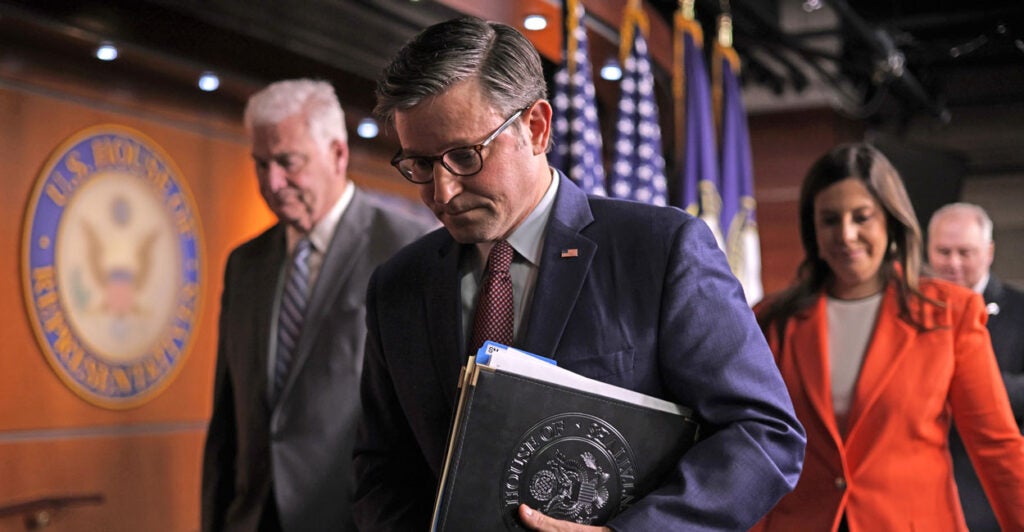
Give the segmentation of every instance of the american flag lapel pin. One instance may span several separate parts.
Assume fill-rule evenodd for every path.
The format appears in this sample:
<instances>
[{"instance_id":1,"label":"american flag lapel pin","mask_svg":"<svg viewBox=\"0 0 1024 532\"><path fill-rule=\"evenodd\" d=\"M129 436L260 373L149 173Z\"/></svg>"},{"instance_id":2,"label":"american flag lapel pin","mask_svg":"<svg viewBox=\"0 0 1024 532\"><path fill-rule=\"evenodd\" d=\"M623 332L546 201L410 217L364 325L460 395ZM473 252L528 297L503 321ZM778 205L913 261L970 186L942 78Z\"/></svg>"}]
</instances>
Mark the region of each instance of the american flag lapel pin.
<instances>
[{"instance_id":1,"label":"american flag lapel pin","mask_svg":"<svg viewBox=\"0 0 1024 532\"><path fill-rule=\"evenodd\" d=\"M568 248L566 249L562 249L560 253L560 258L575 258L579 256L578 248Z\"/></svg>"}]
</instances>

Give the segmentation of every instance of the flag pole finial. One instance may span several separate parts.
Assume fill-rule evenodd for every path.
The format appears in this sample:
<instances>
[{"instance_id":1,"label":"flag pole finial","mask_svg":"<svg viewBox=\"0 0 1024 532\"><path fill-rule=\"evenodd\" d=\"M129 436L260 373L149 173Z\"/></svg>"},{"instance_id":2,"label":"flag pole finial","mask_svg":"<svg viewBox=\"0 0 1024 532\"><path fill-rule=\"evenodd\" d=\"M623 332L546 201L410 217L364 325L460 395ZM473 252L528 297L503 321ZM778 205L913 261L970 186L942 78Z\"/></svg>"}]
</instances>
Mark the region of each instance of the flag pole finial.
<instances>
[{"instance_id":1,"label":"flag pole finial","mask_svg":"<svg viewBox=\"0 0 1024 532\"><path fill-rule=\"evenodd\" d=\"M721 46L726 47L732 47L733 41L733 29L731 16L728 12L724 12L719 16L718 23L718 41Z\"/></svg>"},{"instance_id":2,"label":"flag pole finial","mask_svg":"<svg viewBox=\"0 0 1024 532\"><path fill-rule=\"evenodd\" d=\"M683 17L689 20L693 20L695 17L695 0L679 0L679 6L681 10Z\"/></svg>"}]
</instances>

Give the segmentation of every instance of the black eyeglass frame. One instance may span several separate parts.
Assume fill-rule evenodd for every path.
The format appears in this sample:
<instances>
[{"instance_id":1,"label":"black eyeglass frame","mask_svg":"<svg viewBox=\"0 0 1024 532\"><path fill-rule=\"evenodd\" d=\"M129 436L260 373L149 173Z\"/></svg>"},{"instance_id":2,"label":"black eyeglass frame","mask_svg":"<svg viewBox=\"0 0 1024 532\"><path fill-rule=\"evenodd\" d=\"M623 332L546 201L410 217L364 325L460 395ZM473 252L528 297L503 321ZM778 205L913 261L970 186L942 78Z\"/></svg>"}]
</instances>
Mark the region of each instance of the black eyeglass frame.
<instances>
[{"instance_id":1,"label":"black eyeglass frame","mask_svg":"<svg viewBox=\"0 0 1024 532\"><path fill-rule=\"evenodd\" d=\"M533 105L517 110L480 143L474 145L460 146L449 149L437 156L402 156L401 148L390 162L405 179L415 184L427 184L433 182L433 168L435 163L439 161L446 170L454 175L461 177L467 177L475 175L482 171L484 162L481 150L486 147L526 111ZM478 168L472 172L464 173L454 170L445 160L449 154L462 150L473 150L479 162ZM400 165L406 160L413 161L420 161L428 165L431 169L429 179L417 180L411 170L407 172L402 169Z\"/></svg>"}]
</instances>

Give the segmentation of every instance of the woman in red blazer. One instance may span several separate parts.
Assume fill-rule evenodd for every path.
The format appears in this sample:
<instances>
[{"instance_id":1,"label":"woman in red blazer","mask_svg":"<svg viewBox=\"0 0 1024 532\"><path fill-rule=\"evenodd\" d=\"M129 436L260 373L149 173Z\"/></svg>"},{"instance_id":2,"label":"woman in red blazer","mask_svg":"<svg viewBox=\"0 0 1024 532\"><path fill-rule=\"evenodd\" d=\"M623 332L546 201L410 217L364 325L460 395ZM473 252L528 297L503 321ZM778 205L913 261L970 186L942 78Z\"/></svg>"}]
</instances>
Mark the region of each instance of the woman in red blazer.
<instances>
[{"instance_id":1,"label":"woman in red blazer","mask_svg":"<svg viewBox=\"0 0 1024 532\"><path fill-rule=\"evenodd\" d=\"M803 184L799 204L801 236L806 255L793 286L755 308L809 440L799 485L756 526L754 530L945 531L966 530L956 491L947 441L950 424L954 419L1004 530L1024 530L1024 441L1015 423L985 327L987 316L982 298L969 290L940 280L921 279L922 236L913 209L897 172L880 152L865 143L835 147L812 167Z\"/></svg>"}]
</instances>

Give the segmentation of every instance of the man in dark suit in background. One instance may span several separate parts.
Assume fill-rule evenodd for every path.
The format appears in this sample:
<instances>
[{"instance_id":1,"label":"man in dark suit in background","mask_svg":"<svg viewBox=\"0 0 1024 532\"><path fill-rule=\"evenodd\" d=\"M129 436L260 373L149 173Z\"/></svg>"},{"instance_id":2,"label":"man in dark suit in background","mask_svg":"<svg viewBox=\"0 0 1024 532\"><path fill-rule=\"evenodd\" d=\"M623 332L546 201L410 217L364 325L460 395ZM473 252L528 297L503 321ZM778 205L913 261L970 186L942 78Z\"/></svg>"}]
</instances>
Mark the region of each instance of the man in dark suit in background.
<instances>
[{"instance_id":1,"label":"man in dark suit in background","mask_svg":"<svg viewBox=\"0 0 1024 532\"><path fill-rule=\"evenodd\" d=\"M611 521L620 530L747 529L797 483L806 441L773 358L725 258L705 223L677 209L589 196L546 162L553 117L539 55L528 40L511 27L467 17L431 26L407 44L385 70L379 83L377 112L395 128L402 148L393 162L403 176L418 186L421 198L445 226L404 249L374 273L367 294L368 337L363 384L364 415L356 446L357 497L354 511L361 530L421 530L429 526L462 364L480 343L469 340L481 288L506 282L513 299L506 317L510 344L557 360L560 366L588 377L693 407L702 421L703 438L678 461L664 483ZM593 528L555 520L522 505L517 514L527 528L539 530ZM507 273L483 274L485 262L498 262L493 255L513 258ZM481 511L489 511L498 501L481 501Z\"/></svg>"},{"instance_id":2,"label":"man in dark suit in background","mask_svg":"<svg viewBox=\"0 0 1024 532\"><path fill-rule=\"evenodd\" d=\"M994 257L995 245L992 238L993 222L980 206L966 203L955 203L944 206L934 213L929 223L928 240L929 262L937 275L952 282L968 287L983 295L989 313L988 328L995 353L1018 425L1024 429L1024 292L1002 283L990 270ZM968 526L972 532L1000 531L998 524L968 457L962 442L954 429L950 444L958 490Z\"/></svg>"},{"instance_id":3,"label":"man in dark suit in background","mask_svg":"<svg viewBox=\"0 0 1024 532\"><path fill-rule=\"evenodd\" d=\"M235 250L228 257L221 306L213 411L208 431L203 467L202 530L280 530L297 532L354 530L351 514L352 481L351 454L359 408L358 390L365 337L365 288L373 268L425 231L426 223L385 210L346 178L349 151L343 113L332 86L325 82L301 79L276 82L251 97L245 111L245 126L252 142L252 154L261 194L280 222Z\"/></svg>"}]
</instances>

